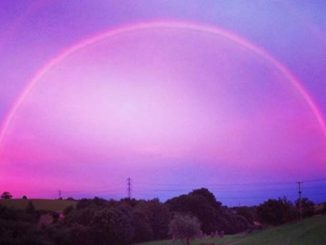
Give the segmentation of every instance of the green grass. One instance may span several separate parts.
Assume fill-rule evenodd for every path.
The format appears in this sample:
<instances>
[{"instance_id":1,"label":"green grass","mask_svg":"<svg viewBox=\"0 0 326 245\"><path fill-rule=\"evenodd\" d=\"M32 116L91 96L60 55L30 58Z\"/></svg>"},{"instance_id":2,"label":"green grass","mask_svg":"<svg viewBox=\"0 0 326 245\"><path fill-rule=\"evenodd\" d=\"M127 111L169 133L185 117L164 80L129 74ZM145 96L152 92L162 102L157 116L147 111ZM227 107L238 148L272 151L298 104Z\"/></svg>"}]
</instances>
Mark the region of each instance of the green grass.
<instances>
[{"instance_id":1,"label":"green grass","mask_svg":"<svg viewBox=\"0 0 326 245\"><path fill-rule=\"evenodd\" d=\"M197 245L203 243L210 243L214 242L218 245L287 245L317 245L326 244L326 216L316 216L297 223L294 223L272 228L266 229L262 231L258 231L252 234L247 234L227 235L223 238L211 239L206 239L194 241L190 244ZM182 242L177 241L166 240L168 241L158 241L154 242L142 243L144 245L182 245Z\"/></svg>"},{"instance_id":2,"label":"green grass","mask_svg":"<svg viewBox=\"0 0 326 245\"><path fill-rule=\"evenodd\" d=\"M30 201L32 202L36 210L44 210L55 211L59 212L64 210L66 207L70 206L74 206L76 205L76 201L62 200L42 199L13 199L7 200L1 199L0 201L0 205L2 205L18 209L25 209Z\"/></svg>"},{"instance_id":3,"label":"green grass","mask_svg":"<svg viewBox=\"0 0 326 245\"><path fill-rule=\"evenodd\" d=\"M214 243L219 245L226 244L236 244L232 242L234 242L238 240L240 240L245 236L242 234L239 234L235 235L227 235L222 238L218 239L209 238L200 240L196 240L191 242L191 245L198 245L204 243L211 243L216 242ZM182 242L178 241L164 240L166 241L157 241L142 243L136 244L139 245L184 245Z\"/></svg>"}]
</instances>

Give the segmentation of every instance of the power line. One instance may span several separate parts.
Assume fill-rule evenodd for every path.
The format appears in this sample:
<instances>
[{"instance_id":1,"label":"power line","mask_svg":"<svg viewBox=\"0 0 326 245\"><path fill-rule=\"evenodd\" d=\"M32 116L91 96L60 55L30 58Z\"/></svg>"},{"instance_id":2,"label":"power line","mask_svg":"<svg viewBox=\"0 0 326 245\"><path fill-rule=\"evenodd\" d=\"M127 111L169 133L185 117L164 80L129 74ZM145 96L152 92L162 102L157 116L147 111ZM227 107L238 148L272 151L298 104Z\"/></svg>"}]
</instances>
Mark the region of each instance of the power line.
<instances>
[{"instance_id":1,"label":"power line","mask_svg":"<svg viewBox=\"0 0 326 245\"><path fill-rule=\"evenodd\" d=\"M303 183L302 181L298 181L297 183L298 185L298 189L299 205L299 209L300 221L302 218L302 199L301 197L302 193L301 188L301 184Z\"/></svg>"},{"instance_id":2,"label":"power line","mask_svg":"<svg viewBox=\"0 0 326 245\"><path fill-rule=\"evenodd\" d=\"M202 183L194 184L184 183L186 184L159 183L143 182L143 181L132 183L132 179L129 177L127 180L127 198L132 198L132 196L139 198L149 198L153 197L165 199L171 198L177 195L180 195L188 193L197 188L207 188L217 196L218 200L225 202L240 200L252 200L256 202L260 199L263 200L267 198L274 198L277 196L285 196L293 200L299 193L299 200L302 200L302 184L305 183L304 192L306 197L312 197L316 200L323 201L318 198L326 195L321 191L326 185L326 179L319 178L313 179L307 179L302 181L270 182L245 182L242 184L238 182L236 183L206 184ZM125 190L122 182L121 185L111 185L111 188L104 188L104 186L88 187L88 190L65 190L64 196L79 197L89 197L93 195L109 198L123 198ZM57 194L59 198L63 197L62 191L58 189ZM132 193L132 184L137 186L135 193ZM298 190L294 189L294 183ZM317 184L319 188L315 188ZM282 183L284 186L280 186Z\"/></svg>"},{"instance_id":3,"label":"power line","mask_svg":"<svg viewBox=\"0 0 326 245\"><path fill-rule=\"evenodd\" d=\"M231 186L235 186L254 185L284 185L288 184L289 185L293 185L294 182L295 184L295 180L291 181L286 181L266 182L252 182L232 183L208 183L203 185L203 186L208 187L216 187ZM184 184L180 183L172 183L166 184L151 182L137 182L137 185L144 185L167 186L179 186L177 187L184 186L188 185L186 186L192 187L193 185ZM326 182L326 178L321 178L317 179L308 179L301 181L304 182Z\"/></svg>"},{"instance_id":4,"label":"power line","mask_svg":"<svg viewBox=\"0 0 326 245\"><path fill-rule=\"evenodd\" d=\"M132 178L128 177L127 182L127 191L128 199L131 199L131 179Z\"/></svg>"}]
</instances>

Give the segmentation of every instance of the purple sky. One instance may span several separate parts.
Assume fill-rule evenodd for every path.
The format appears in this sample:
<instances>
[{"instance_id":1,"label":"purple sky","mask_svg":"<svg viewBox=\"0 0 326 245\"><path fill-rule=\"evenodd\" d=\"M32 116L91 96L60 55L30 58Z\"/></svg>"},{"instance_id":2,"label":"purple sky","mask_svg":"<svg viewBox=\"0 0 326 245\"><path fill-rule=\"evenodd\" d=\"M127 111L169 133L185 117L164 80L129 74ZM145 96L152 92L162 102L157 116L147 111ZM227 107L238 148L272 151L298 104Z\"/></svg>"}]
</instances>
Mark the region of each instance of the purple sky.
<instances>
[{"instance_id":1,"label":"purple sky","mask_svg":"<svg viewBox=\"0 0 326 245\"><path fill-rule=\"evenodd\" d=\"M321 1L208 1L125 1L91 0L71 1L8 1L0 3L0 121L0 191L9 190L17 197L25 194L31 197L55 197L59 188L66 197L98 196L118 198L126 195L126 178L132 178L134 196L138 198L158 197L163 200L199 187L208 187L225 205L256 204L270 197L286 196L293 200L297 196L296 181L303 180L303 194L316 201L325 201L326 169L326 79L325 61L326 53L326 4Z\"/></svg>"}]
</instances>

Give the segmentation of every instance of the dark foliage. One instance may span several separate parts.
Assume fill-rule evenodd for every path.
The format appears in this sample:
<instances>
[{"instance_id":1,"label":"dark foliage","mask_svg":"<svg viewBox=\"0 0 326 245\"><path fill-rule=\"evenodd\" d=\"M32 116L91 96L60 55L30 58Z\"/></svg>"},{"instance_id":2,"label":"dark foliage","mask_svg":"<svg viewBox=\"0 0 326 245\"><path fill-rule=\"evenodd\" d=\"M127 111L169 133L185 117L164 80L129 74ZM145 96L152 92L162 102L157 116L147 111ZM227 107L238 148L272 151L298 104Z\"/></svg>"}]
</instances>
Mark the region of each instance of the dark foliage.
<instances>
[{"instance_id":1,"label":"dark foliage","mask_svg":"<svg viewBox=\"0 0 326 245\"><path fill-rule=\"evenodd\" d=\"M202 225L201 229L208 234L215 231L217 227L218 211L215 207L215 205L212 205L209 200L207 200L204 196L198 195L194 195L190 194L188 195L183 195L172 199L167 202L167 204L172 212L182 213L197 217L200 221Z\"/></svg>"},{"instance_id":2,"label":"dark foliage","mask_svg":"<svg viewBox=\"0 0 326 245\"><path fill-rule=\"evenodd\" d=\"M134 242L138 242L154 240L154 235L152 227L149 221L149 218L147 214L146 207L145 205L139 205L133 210L132 215L132 224L134 228L134 235L133 240Z\"/></svg>"},{"instance_id":3,"label":"dark foliage","mask_svg":"<svg viewBox=\"0 0 326 245\"><path fill-rule=\"evenodd\" d=\"M256 219L257 221L256 208L257 207L253 207L241 206L242 207L238 207L234 208L234 209L236 213L237 214L245 218L251 224L253 224Z\"/></svg>"},{"instance_id":4,"label":"dark foliage","mask_svg":"<svg viewBox=\"0 0 326 245\"><path fill-rule=\"evenodd\" d=\"M127 244L131 242L134 234L134 229L132 225L131 210L125 207L120 206L118 207L108 208L104 208L99 210L95 212L90 224L90 230L94 237L95 238L101 237L101 239L97 241L97 244L112 244L112 245L116 244L118 245Z\"/></svg>"},{"instance_id":5,"label":"dark foliage","mask_svg":"<svg viewBox=\"0 0 326 245\"><path fill-rule=\"evenodd\" d=\"M35 208L32 202L30 201L29 201L25 210L27 212L25 213L34 214L35 212Z\"/></svg>"},{"instance_id":6,"label":"dark foliage","mask_svg":"<svg viewBox=\"0 0 326 245\"><path fill-rule=\"evenodd\" d=\"M297 217L297 213L295 208L291 202L285 198L281 198L277 199L270 199L258 206L257 210L257 214L261 222L272 225L279 225L293 220Z\"/></svg>"},{"instance_id":7,"label":"dark foliage","mask_svg":"<svg viewBox=\"0 0 326 245\"><path fill-rule=\"evenodd\" d=\"M307 198L302 198L301 200L299 199L298 198L295 202L296 209L297 207L298 212L300 212L300 207L302 211L302 215L305 219L305 217L311 217L314 213L314 206L315 206L314 202L310 200Z\"/></svg>"},{"instance_id":8,"label":"dark foliage","mask_svg":"<svg viewBox=\"0 0 326 245\"><path fill-rule=\"evenodd\" d=\"M231 210L227 208L222 206L221 202L217 201L214 195L205 188L201 188L193 191L186 195L182 195L169 200L166 203L172 212L177 213L181 213L186 214L197 217L202 225L201 226L202 231L207 234L213 233L217 231L223 231L228 234L233 234L238 232L245 231L248 227L249 223L246 218L238 214L238 215Z\"/></svg>"},{"instance_id":9,"label":"dark foliage","mask_svg":"<svg viewBox=\"0 0 326 245\"><path fill-rule=\"evenodd\" d=\"M148 220L153 232L153 236L155 240L166 238L168 233L168 227L170 220L170 214L169 210L164 204L160 203L158 199L156 199L146 202L146 207Z\"/></svg>"},{"instance_id":10,"label":"dark foliage","mask_svg":"<svg viewBox=\"0 0 326 245\"><path fill-rule=\"evenodd\" d=\"M39 229L38 231L36 222L40 214L36 212L28 212L21 210L17 210L1 206L0 205L0 244L9 244L7 245L16 244L28 244L26 245L33 244L37 245L40 244L52 244L43 234Z\"/></svg>"},{"instance_id":11,"label":"dark foliage","mask_svg":"<svg viewBox=\"0 0 326 245\"><path fill-rule=\"evenodd\" d=\"M41 211L34 208L33 203L29 202L25 210L17 210L0 205L0 244L8 244L63 245L67 244L78 245L105 244L120 245L129 244L153 240L167 239L173 235L180 238L185 234L184 238L189 242L191 238L201 230L208 235L218 232L232 234L252 229L254 222L257 218L267 224L277 225L293 220L297 214L297 208L286 199L271 199L257 207L242 207L228 208L217 201L214 195L206 189L202 188L193 191L186 195L182 195L171 199L162 204L158 199L149 200L123 199L119 201L107 200L101 198L85 199L80 200L75 207L67 207L62 214L51 211ZM304 217L312 215L314 204L307 199L302 199L302 206Z\"/></svg>"},{"instance_id":12,"label":"dark foliage","mask_svg":"<svg viewBox=\"0 0 326 245\"><path fill-rule=\"evenodd\" d=\"M3 192L1 196L2 199L11 199L12 197L12 196L10 192Z\"/></svg>"},{"instance_id":13,"label":"dark foliage","mask_svg":"<svg viewBox=\"0 0 326 245\"><path fill-rule=\"evenodd\" d=\"M200 224L197 218L186 215L182 215L178 214L174 216L174 217L171 221L169 227L169 234L171 234L172 235L174 239L179 239L183 241L188 245L190 244L190 241L200 235L202 232L200 229Z\"/></svg>"}]
</instances>

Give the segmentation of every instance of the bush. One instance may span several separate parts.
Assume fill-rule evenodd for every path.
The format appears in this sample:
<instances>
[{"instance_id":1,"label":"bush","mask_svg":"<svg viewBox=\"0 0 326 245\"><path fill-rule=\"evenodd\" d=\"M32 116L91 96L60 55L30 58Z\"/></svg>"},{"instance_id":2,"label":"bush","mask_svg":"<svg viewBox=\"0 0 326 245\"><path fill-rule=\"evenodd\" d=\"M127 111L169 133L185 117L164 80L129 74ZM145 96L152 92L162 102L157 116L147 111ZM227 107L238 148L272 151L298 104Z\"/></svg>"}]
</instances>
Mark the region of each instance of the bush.
<instances>
[{"instance_id":1,"label":"bush","mask_svg":"<svg viewBox=\"0 0 326 245\"><path fill-rule=\"evenodd\" d=\"M126 209L121 207L113 207L111 208L106 208L95 212L90 225L91 232L94 239L94 243L99 244L107 244L118 245L129 244L132 240L134 234L134 230L132 225L132 221L130 212ZM101 241L99 241L98 237L101 237Z\"/></svg>"},{"instance_id":2,"label":"bush","mask_svg":"<svg viewBox=\"0 0 326 245\"><path fill-rule=\"evenodd\" d=\"M245 217L250 224L253 224L256 219L256 211L254 207L240 206L242 207L236 207L235 210L238 215Z\"/></svg>"},{"instance_id":3,"label":"bush","mask_svg":"<svg viewBox=\"0 0 326 245\"><path fill-rule=\"evenodd\" d=\"M132 217L132 222L134 229L134 233L133 242L138 242L149 241L154 239L154 236L152 228L150 224L148 216L146 215L146 211L141 209L142 208L135 208L137 209L133 210Z\"/></svg>"},{"instance_id":4,"label":"bush","mask_svg":"<svg viewBox=\"0 0 326 245\"><path fill-rule=\"evenodd\" d=\"M11 193L7 192L3 192L1 196L2 199L11 199L12 197Z\"/></svg>"},{"instance_id":5,"label":"bush","mask_svg":"<svg viewBox=\"0 0 326 245\"><path fill-rule=\"evenodd\" d=\"M167 238L168 232L168 228L170 220L170 214L169 210L166 205L160 203L158 199L153 199L155 200L148 201L146 204L146 212L148 219L149 225L150 225L153 232L153 236L155 240L159 240Z\"/></svg>"},{"instance_id":6,"label":"bush","mask_svg":"<svg viewBox=\"0 0 326 245\"><path fill-rule=\"evenodd\" d=\"M279 225L294 220L296 217L296 211L292 203L285 198L280 198L278 199L270 199L266 201L262 204L258 206L257 210L257 214L261 222L272 225Z\"/></svg>"},{"instance_id":7,"label":"bush","mask_svg":"<svg viewBox=\"0 0 326 245\"><path fill-rule=\"evenodd\" d=\"M169 228L169 234L175 239L179 239L185 242L187 245L190 244L190 240L195 238L201 234L200 225L199 221L196 217L192 217L190 216L177 214L175 216L170 223Z\"/></svg>"},{"instance_id":8,"label":"bush","mask_svg":"<svg viewBox=\"0 0 326 245\"><path fill-rule=\"evenodd\" d=\"M314 206L315 206L314 202L313 202L307 198L302 198L300 203L300 199L297 199L295 203L296 209L297 207L298 212L300 212L300 204L301 206L302 212L302 216L305 217L309 217L313 215L314 213Z\"/></svg>"}]
</instances>

